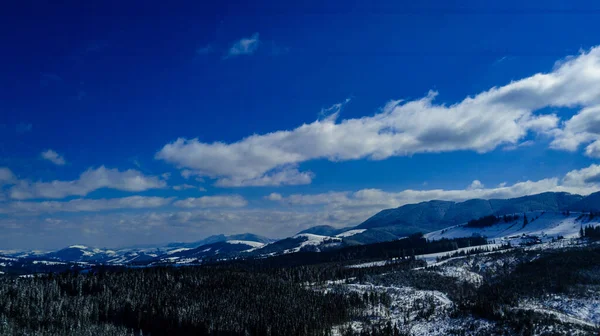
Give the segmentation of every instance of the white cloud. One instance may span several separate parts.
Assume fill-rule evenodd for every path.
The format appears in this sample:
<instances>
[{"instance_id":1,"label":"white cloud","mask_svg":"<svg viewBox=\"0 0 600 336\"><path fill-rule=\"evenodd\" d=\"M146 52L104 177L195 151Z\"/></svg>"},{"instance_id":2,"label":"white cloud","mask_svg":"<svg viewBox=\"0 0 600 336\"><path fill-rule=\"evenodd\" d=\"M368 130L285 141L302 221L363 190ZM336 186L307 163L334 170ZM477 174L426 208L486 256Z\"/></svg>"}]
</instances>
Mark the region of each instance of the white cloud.
<instances>
[{"instance_id":1,"label":"white cloud","mask_svg":"<svg viewBox=\"0 0 600 336\"><path fill-rule=\"evenodd\" d=\"M432 200L462 201L475 198L488 199L502 199L511 198L551 191L556 192L567 192L577 194L586 195L600 190L600 165L592 165L589 167L578 170L574 170L566 174L563 179L555 178L549 178L536 181L519 182L507 187L505 182L494 188L485 188L481 181L475 180L467 189L449 190L440 189L426 190L406 190L398 192L388 192L377 189L365 189L354 192L332 192L317 194L295 194L285 197L279 194L269 195L266 199L286 204L300 206L316 206L321 205L331 209L356 209L360 208L378 210L385 208L397 207L402 205Z\"/></svg>"},{"instance_id":2,"label":"white cloud","mask_svg":"<svg viewBox=\"0 0 600 336\"><path fill-rule=\"evenodd\" d=\"M17 180L15 176L10 169L9 169L5 167L0 167L0 187L4 185L15 183L13 182Z\"/></svg>"},{"instance_id":3,"label":"white cloud","mask_svg":"<svg viewBox=\"0 0 600 336\"><path fill-rule=\"evenodd\" d=\"M596 141L587 146L585 152L587 156L594 158L600 158L600 140L596 140Z\"/></svg>"},{"instance_id":4,"label":"white cloud","mask_svg":"<svg viewBox=\"0 0 600 336\"><path fill-rule=\"evenodd\" d=\"M204 143L196 139L179 139L164 146L155 156L184 169L191 169L202 175L218 179L216 184L235 185L261 185L256 180L269 179L269 171L315 159L338 161L364 159L381 160L394 156L405 156L419 153L469 150L481 153L489 152L500 146L516 145L531 132L559 136L557 115L534 113L544 107L571 107L600 105L600 46L575 57L568 58L558 65L550 73L541 73L468 97L453 105L435 104L436 92L431 92L424 98L411 101L394 100L388 103L377 114L367 117L336 121L342 105L336 105L329 118L302 125L292 130L283 130L261 135L253 135L233 143L216 142ZM583 137L574 126L566 124L562 139L567 142L574 136ZM589 152L595 153L593 146ZM588 127L585 132L593 131Z\"/></svg>"},{"instance_id":5,"label":"white cloud","mask_svg":"<svg viewBox=\"0 0 600 336\"><path fill-rule=\"evenodd\" d=\"M314 175L312 172L299 172L297 168L293 167L287 167L287 166L264 174L263 176L245 179L241 177L222 178L217 181L216 186L223 187L261 186L299 185L310 184Z\"/></svg>"},{"instance_id":6,"label":"white cloud","mask_svg":"<svg viewBox=\"0 0 600 336\"><path fill-rule=\"evenodd\" d=\"M130 197L107 199L76 199L64 202L54 201L32 202L27 202L19 201L7 203L0 206L0 213L10 213L31 214L61 212L89 212L119 209L131 209L154 208L165 206L171 203L174 198L135 196Z\"/></svg>"},{"instance_id":7,"label":"white cloud","mask_svg":"<svg viewBox=\"0 0 600 336\"><path fill-rule=\"evenodd\" d=\"M49 149L41 153L41 157L44 159L49 161L57 165L64 165L66 162L63 156L59 155L58 153L51 149Z\"/></svg>"},{"instance_id":8,"label":"white cloud","mask_svg":"<svg viewBox=\"0 0 600 336\"><path fill-rule=\"evenodd\" d=\"M589 185L600 185L600 165L593 164L588 167L583 169L578 170L574 170L566 174L563 180L563 184L567 186L574 187L585 187Z\"/></svg>"},{"instance_id":9,"label":"white cloud","mask_svg":"<svg viewBox=\"0 0 600 336\"><path fill-rule=\"evenodd\" d=\"M551 144L552 148L574 151L578 149L581 144L590 143L587 147L585 153L591 157L600 157L600 104L582 109L570 119L564 123L563 127L552 132L555 138Z\"/></svg>"},{"instance_id":10,"label":"white cloud","mask_svg":"<svg viewBox=\"0 0 600 336\"><path fill-rule=\"evenodd\" d=\"M183 169L180 173L183 178L188 179L193 176L196 176L201 174L201 173L194 171L186 169Z\"/></svg>"},{"instance_id":11,"label":"white cloud","mask_svg":"<svg viewBox=\"0 0 600 336\"><path fill-rule=\"evenodd\" d=\"M276 238L288 236L315 225L330 225L337 227L357 225L384 208L396 207L404 204L439 199L460 201L472 198L509 198L549 191L564 191L582 194L587 194L600 189L600 165L592 165L586 168L571 171L562 178L549 178L534 182L528 181L510 185L503 184L498 187L467 190L408 190L392 192L375 189L365 189L353 192L335 192L307 195L298 194L285 197L278 193L273 193L263 198L272 201L274 205L280 205L278 209L245 207L246 201L238 195L214 196L177 201L178 210L168 206L160 208L163 203L170 200L157 198L154 202L147 199L126 202L113 200L80 200L65 202L41 202L47 205L32 205L36 202L18 202L24 213L32 212L33 216L16 215L8 211L8 218L0 218L0 228L5 229L0 237L0 245L5 248L30 247L60 247L74 242L104 246L130 245L143 239L145 243L164 243L181 240L192 241L213 234L227 234L253 232ZM117 209L136 206L151 209L146 211L86 212L91 209ZM82 213L60 214L60 211L82 211ZM43 218L36 214L45 212L54 214ZM27 235L27 242L22 239L23 235Z\"/></svg>"},{"instance_id":12,"label":"white cloud","mask_svg":"<svg viewBox=\"0 0 600 336\"><path fill-rule=\"evenodd\" d=\"M521 143L513 145L508 145L502 148L502 150L507 151L512 151L520 148L527 147L534 145L534 141L530 140L528 140Z\"/></svg>"},{"instance_id":13,"label":"white cloud","mask_svg":"<svg viewBox=\"0 0 600 336\"><path fill-rule=\"evenodd\" d=\"M258 48L260 43L259 38L259 33L255 33L250 37L241 39L235 42L231 47L228 52L227 57L232 57L242 55L250 55L254 53Z\"/></svg>"},{"instance_id":14,"label":"white cloud","mask_svg":"<svg viewBox=\"0 0 600 336\"><path fill-rule=\"evenodd\" d=\"M193 189L197 188L193 186L188 184L183 184L181 185L176 185L172 187L173 189L178 191L182 190Z\"/></svg>"},{"instance_id":15,"label":"white cloud","mask_svg":"<svg viewBox=\"0 0 600 336\"><path fill-rule=\"evenodd\" d=\"M80 175L79 179L71 181L33 182L23 180L19 181L8 191L11 198L20 200L38 198L63 198L69 196L84 196L97 189L106 188L135 192L158 188L162 188L166 187L166 183L155 176L145 176L139 171L130 169L122 172L116 169L108 169L103 166L96 169L89 169Z\"/></svg>"},{"instance_id":16,"label":"white cloud","mask_svg":"<svg viewBox=\"0 0 600 336\"><path fill-rule=\"evenodd\" d=\"M478 180L474 180L468 187L467 189L470 190L483 189L484 187L484 185Z\"/></svg>"},{"instance_id":17,"label":"white cloud","mask_svg":"<svg viewBox=\"0 0 600 336\"><path fill-rule=\"evenodd\" d=\"M205 196L197 198L188 198L183 200L179 200L173 203L176 207L187 208L206 208L229 207L244 207L249 203L242 196L238 195L226 195L224 196Z\"/></svg>"},{"instance_id":18,"label":"white cloud","mask_svg":"<svg viewBox=\"0 0 600 336\"><path fill-rule=\"evenodd\" d=\"M283 199L283 196L281 194L277 193L272 193L267 196L264 197L265 199L273 201L279 201Z\"/></svg>"}]
</instances>

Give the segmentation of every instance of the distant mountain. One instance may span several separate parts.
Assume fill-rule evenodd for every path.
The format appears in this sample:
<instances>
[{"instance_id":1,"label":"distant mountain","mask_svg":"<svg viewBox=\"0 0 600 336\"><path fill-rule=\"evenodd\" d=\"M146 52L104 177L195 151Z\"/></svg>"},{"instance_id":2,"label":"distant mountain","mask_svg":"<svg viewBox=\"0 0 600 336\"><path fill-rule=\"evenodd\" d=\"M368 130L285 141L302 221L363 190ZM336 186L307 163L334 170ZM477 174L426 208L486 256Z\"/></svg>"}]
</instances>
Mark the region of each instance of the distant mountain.
<instances>
[{"instance_id":1,"label":"distant mountain","mask_svg":"<svg viewBox=\"0 0 600 336\"><path fill-rule=\"evenodd\" d=\"M501 218L497 222L490 225L478 226L473 226L466 224L457 225L428 233L424 236L429 240L450 239L465 237L470 237L474 235L484 237L497 244L511 243L512 246L538 242L547 242L558 239L565 238L578 238L580 234L580 228L587 225L596 226L600 225L600 218L581 217L579 213L551 212L538 211L534 212L525 212L528 220L526 225L522 214L515 218L511 218L506 221Z\"/></svg>"},{"instance_id":2,"label":"distant mountain","mask_svg":"<svg viewBox=\"0 0 600 336\"><path fill-rule=\"evenodd\" d=\"M227 235L221 234L217 235L213 235L201 240L193 242L181 242L171 243L165 246L169 249L174 248L194 248L205 245L220 242L231 240L241 240L257 242L264 243L268 243L274 241L274 240L266 237L250 233L242 233L244 234Z\"/></svg>"},{"instance_id":3,"label":"distant mountain","mask_svg":"<svg viewBox=\"0 0 600 336\"><path fill-rule=\"evenodd\" d=\"M312 234L308 233L303 233L274 242L252 252L255 255L275 255L306 251L317 252L342 246L342 238Z\"/></svg>"},{"instance_id":4,"label":"distant mountain","mask_svg":"<svg viewBox=\"0 0 600 336\"><path fill-rule=\"evenodd\" d=\"M540 194L510 199L492 199L488 200L474 199L461 202L441 201L437 200L406 205L393 209L387 209L379 212L355 228L364 229L378 228L399 236L404 236L418 232L430 232L454 225L467 222L470 220L493 214L498 215L527 212L528 211L561 211L566 210L584 198L582 196L565 193L556 193L549 192Z\"/></svg>"},{"instance_id":5,"label":"distant mountain","mask_svg":"<svg viewBox=\"0 0 600 336\"><path fill-rule=\"evenodd\" d=\"M343 241L345 245L361 245L370 244L389 241L395 240L400 237L396 235L387 231L376 228L373 229L363 229L362 232L357 233L350 236L343 237ZM351 230L346 232L358 231L362 230ZM339 238L344 233L338 235Z\"/></svg>"},{"instance_id":6,"label":"distant mountain","mask_svg":"<svg viewBox=\"0 0 600 336\"><path fill-rule=\"evenodd\" d=\"M249 251L263 247L265 244L260 242L243 240L227 240L203 245L192 249L182 248L170 251L158 258L159 260L180 263L201 262L202 260L216 258L230 258L236 256L242 252Z\"/></svg>"},{"instance_id":7,"label":"distant mountain","mask_svg":"<svg viewBox=\"0 0 600 336\"><path fill-rule=\"evenodd\" d=\"M40 259L59 260L65 262L104 262L116 256L116 252L111 250L92 248L82 245L73 245L66 248L56 251L37 256L36 259Z\"/></svg>"},{"instance_id":8,"label":"distant mountain","mask_svg":"<svg viewBox=\"0 0 600 336\"><path fill-rule=\"evenodd\" d=\"M244 233L242 234L237 234L226 236L226 241L237 240L243 241L256 242L266 244L275 241L274 239L269 238L262 236L250 233Z\"/></svg>"},{"instance_id":9,"label":"distant mountain","mask_svg":"<svg viewBox=\"0 0 600 336\"><path fill-rule=\"evenodd\" d=\"M569 208L569 210L573 211L588 212L592 211L596 212L600 211L600 192L596 192L588 196L573 204Z\"/></svg>"},{"instance_id":10,"label":"distant mountain","mask_svg":"<svg viewBox=\"0 0 600 336\"><path fill-rule=\"evenodd\" d=\"M600 191L585 197L564 193L547 193L539 194L510 199L474 199L461 202L442 201L438 200L405 205L394 209L382 210L358 226L338 229L327 225L320 225L304 230L292 237L276 240L250 233L230 235L214 235L198 241L174 243L163 246L152 246L111 250L87 247L82 245L73 245L63 249L48 253L33 251L7 255L2 261L2 272L7 272L7 265L11 264L11 272L15 272L23 264L28 266L20 270L57 269L66 269L75 266L89 267L94 264L121 265L130 264L146 265L159 263L173 263L182 264L242 257L261 257L305 251L319 252L346 247L391 241L419 232L426 233L439 232L430 236L442 238L446 236L477 233L486 234L490 238L499 235L487 229L480 230L451 228L488 215L520 214L536 212L541 213L546 212L543 220L536 223L547 235L561 216L580 216L576 214L569 215L564 211L583 212L600 211ZM534 226L525 227L516 224L508 231L518 234L532 233ZM561 219L561 233L574 234L573 228L581 223L568 223ZM571 225L565 232L563 225ZM550 226L544 227L543 222L548 222Z\"/></svg>"},{"instance_id":11,"label":"distant mountain","mask_svg":"<svg viewBox=\"0 0 600 336\"><path fill-rule=\"evenodd\" d=\"M327 236L333 236L339 233L343 232L344 229L338 229L328 225L320 225L318 226L314 226L298 233L299 234L311 234Z\"/></svg>"}]
</instances>

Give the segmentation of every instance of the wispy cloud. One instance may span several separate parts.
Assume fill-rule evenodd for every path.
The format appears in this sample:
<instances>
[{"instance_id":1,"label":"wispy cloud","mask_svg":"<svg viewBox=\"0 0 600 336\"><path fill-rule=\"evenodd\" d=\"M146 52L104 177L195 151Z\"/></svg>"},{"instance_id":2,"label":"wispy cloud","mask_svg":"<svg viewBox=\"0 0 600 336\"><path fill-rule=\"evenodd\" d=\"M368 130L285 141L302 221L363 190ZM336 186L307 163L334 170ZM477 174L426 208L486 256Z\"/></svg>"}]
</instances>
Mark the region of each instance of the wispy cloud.
<instances>
[{"instance_id":1,"label":"wispy cloud","mask_svg":"<svg viewBox=\"0 0 600 336\"><path fill-rule=\"evenodd\" d=\"M535 144L534 141L530 140L528 140L518 144L510 145L508 145L502 148L502 150L507 151L512 151L520 148L533 146Z\"/></svg>"},{"instance_id":2,"label":"wispy cloud","mask_svg":"<svg viewBox=\"0 0 600 336\"><path fill-rule=\"evenodd\" d=\"M280 130L261 135L252 135L232 143L217 142L205 143L198 140L181 138L164 146L155 157L185 169L193 170L204 176L217 179L218 186L270 185L274 183L256 183L270 178L272 172L315 159L326 159L332 161L343 161L363 159L381 160L396 156L407 156L419 153L433 153L466 150L485 153L502 146L518 145L530 132L555 137L554 148L575 149L580 143L591 142L585 153L591 156L600 155L600 88L600 46L574 57L567 58L549 73L541 73L467 97L453 105L435 104L436 92L431 92L423 98L411 101L395 100L389 102L374 116L337 121L340 106L334 105L330 118L302 125L292 130ZM585 106L580 112L562 126L556 114L539 112L545 107L569 107ZM290 175L296 181L302 171ZM301 181L309 181L306 174Z\"/></svg>"},{"instance_id":3,"label":"wispy cloud","mask_svg":"<svg viewBox=\"0 0 600 336\"><path fill-rule=\"evenodd\" d=\"M196 187L192 185L187 184L183 184L181 185L176 185L171 188L177 191L185 190L190 189L195 189Z\"/></svg>"},{"instance_id":4,"label":"wispy cloud","mask_svg":"<svg viewBox=\"0 0 600 336\"><path fill-rule=\"evenodd\" d=\"M13 181L14 186L9 189L9 196L13 199L19 200L41 198L62 198L70 196L84 196L93 191L103 188L107 188L125 191L138 192L153 189L166 187L166 182L154 176L147 176L136 170L132 170L120 171L116 169L109 169L102 166L95 169L91 168L82 173L77 180L67 181L37 182L32 182L25 180Z\"/></svg>"},{"instance_id":5,"label":"wispy cloud","mask_svg":"<svg viewBox=\"0 0 600 336\"><path fill-rule=\"evenodd\" d=\"M208 44L208 45L201 47L197 48L196 50L196 54L199 55L206 55L215 52L215 48L212 45Z\"/></svg>"},{"instance_id":6,"label":"wispy cloud","mask_svg":"<svg viewBox=\"0 0 600 336\"><path fill-rule=\"evenodd\" d=\"M63 165L67 164L63 156L59 155L58 153L51 149L49 149L41 153L41 157L44 159L49 161L57 165Z\"/></svg>"},{"instance_id":7,"label":"wispy cloud","mask_svg":"<svg viewBox=\"0 0 600 336\"><path fill-rule=\"evenodd\" d=\"M16 177L10 169L5 167L0 167L0 188L4 185L13 184L17 179Z\"/></svg>"},{"instance_id":8,"label":"wispy cloud","mask_svg":"<svg viewBox=\"0 0 600 336\"><path fill-rule=\"evenodd\" d=\"M32 124L30 123L20 123L15 126L15 128L16 132L20 134L30 132L32 129Z\"/></svg>"},{"instance_id":9,"label":"wispy cloud","mask_svg":"<svg viewBox=\"0 0 600 336\"><path fill-rule=\"evenodd\" d=\"M136 196L107 199L77 199L64 202L56 201L28 202L19 201L7 203L0 205L0 213L15 213L35 215L42 213L67 212L91 212L121 209L132 209L155 208L165 206L172 202L174 198Z\"/></svg>"},{"instance_id":10,"label":"wispy cloud","mask_svg":"<svg viewBox=\"0 0 600 336\"><path fill-rule=\"evenodd\" d=\"M356 209L370 209L375 212L384 208L398 207L402 205L432 200L462 201L475 198L486 199L496 198L501 199L511 198L551 191L556 192L565 192L586 195L600 190L600 165L592 165L586 168L571 171L561 178L556 177L543 179L538 181L529 181L519 182L509 186L505 182L496 187L488 188L479 180L475 180L464 189L446 190L442 189L420 190L405 190L397 192L384 191L379 189L365 189L354 191L331 192L316 194L294 194L285 196L274 192L264 198L268 200L294 206L324 206L331 209L345 210Z\"/></svg>"},{"instance_id":11,"label":"wispy cloud","mask_svg":"<svg viewBox=\"0 0 600 336\"><path fill-rule=\"evenodd\" d=\"M250 55L256 52L259 46L260 42L259 37L259 33L254 33L251 37L243 38L235 42L229 49L227 53L226 58L236 57L242 55Z\"/></svg>"},{"instance_id":12,"label":"wispy cloud","mask_svg":"<svg viewBox=\"0 0 600 336\"><path fill-rule=\"evenodd\" d=\"M239 195L226 195L224 196L205 196L197 198L188 198L183 200L179 200L173 203L176 207L185 208L206 208L229 207L245 207L248 203L246 199Z\"/></svg>"},{"instance_id":13,"label":"wispy cloud","mask_svg":"<svg viewBox=\"0 0 600 336\"><path fill-rule=\"evenodd\" d=\"M6 248L21 247L26 244L39 247L51 241L59 246L76 241L85 243L86 233L95 232L88 240L93 244L116 246L138 241L142 235L145 242L159 242L164 243L183 239L187 240L212 234L227 234L247 232L255 232L274 237L283 237L296 233L317 223L337 227L357 225L382 209L435 199L461 201L472 198L508 198L550 191L565 191L584 195L600 189L600 165L592 165L585 168L571 171L563 177L553 177L535 181L527 181L487 188L482 182L474 182L462 189L448 190L443 189L388 191L376 189L364 189L356 191L334 191L316 194L294 194L285 196L279 193L271 193L261 202L272 202L269 208L253 208L241 195L219 195L185 199L175 201L170 198L135 196L113 199L31 202L5 202L0 207L0 212L6 213L8 217L0 216L0 228L4 230L0 238L0 244ZM22 240L13 240L27 233L32 237L26 243ZM134 211L110 211L118 209L139 209ZM11 178L12 173L4 173ZM42 217L45 212L51 215ZM61 215L67 211L70 215ZM273 210L272 205L279 206Z\"/></svg>"}]
</instances>

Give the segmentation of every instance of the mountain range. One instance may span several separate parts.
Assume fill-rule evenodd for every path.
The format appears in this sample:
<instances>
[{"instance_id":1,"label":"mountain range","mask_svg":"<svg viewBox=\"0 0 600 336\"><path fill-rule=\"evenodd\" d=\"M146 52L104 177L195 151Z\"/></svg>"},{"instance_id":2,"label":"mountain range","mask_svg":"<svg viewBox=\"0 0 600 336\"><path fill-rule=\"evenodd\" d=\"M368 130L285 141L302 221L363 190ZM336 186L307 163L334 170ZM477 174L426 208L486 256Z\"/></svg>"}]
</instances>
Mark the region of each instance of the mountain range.
<instances>
[{"instance_id":1,"label":"mountain range","mask_svg":"<svg viewBox=\"0 0 600 336\"><path fill-rule=\"evenodd\" d=\"M548 192L540 194L508 199L474 199L458 202L435 200L413 204L404 205L397 208L382 210L357 226L342 228L320 225L302 231L292 237L276 240L250 233L231 235L215 235L193 242L178 242L160 246L142 246L111 250L94 248L81 245L73 245L63 249L47 253L31 252L4 255L7 262L0 263L0 268L19 260L23 260L33 265L57 265L61 263L124 265L122 264L179 264L200 263L207 260L219 260L242 257L261 257L305 251L317 252L349 246L370 244L394 240L419 232L426 234L429 239L445 238L443 231L447 236L449 228L486 216L530 213L535 219L547 212L555 214L538 223L546 223L546 231L566 225L570 225L567 233L572 235L573 228L577 229L575 222L566 222L559 214L565 214L569 219L568 212L600 212L600 191L585 197L562 192ZM480 231L453 229L454 237L461 234L481 233L488 236L491 231ZM512 225L511 230L524 234L531 231L521 232L518 225ZM535 233L544 232L544 227L539 227Z\"/></svg>"}]
</instances>

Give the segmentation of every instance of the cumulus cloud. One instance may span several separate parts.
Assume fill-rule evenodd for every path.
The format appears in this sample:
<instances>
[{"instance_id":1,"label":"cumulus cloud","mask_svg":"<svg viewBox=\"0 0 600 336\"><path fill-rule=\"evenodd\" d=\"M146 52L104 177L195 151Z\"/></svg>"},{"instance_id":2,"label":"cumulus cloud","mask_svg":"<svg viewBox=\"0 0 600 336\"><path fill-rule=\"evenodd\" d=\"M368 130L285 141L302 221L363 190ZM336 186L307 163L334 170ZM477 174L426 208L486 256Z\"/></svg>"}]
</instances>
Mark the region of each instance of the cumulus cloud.
<instances>
[{"instance_id":1,"label":"cumulus cloud","mask_svg":"<svg viewBox=\"0 0 600 336\"><path fill-rule=\"evenodd\" d=\"M562 178L549 178L538 181L528 181L508 185L504 183L494 188L454 190L435 189L431 190L407 190L396 192L373 189L315 194L297 194L285 196L279 193L272 193L263 198L272 201L279 208L249 208L245 199L238 195L225 195L186 199L170 203L170 199L131 197L130 201L114 200L78 200L66 202L43 202L39 206L32 202L13 202L20 205L11 206L25 213L30 212L35 216L12 215L6 206L0 208L9 213L9 217L0 216L0 228L5 229L0 237L0 244L6 248L22 247L26 244L39 247L51 244L56 247L77 242L106 246L124 245L139 241L141 236L146 243L165 243L178 240L193 241L212 234L227 234L253 232L276 238L288 236L315 225L330 225L336 227L357 225L382 209L435 199L460 201L472 198L508 198L550 191L562 191L585 194L600 190L600 165L593 165L569 172ZM145 207L149 210L86 213L91 209L111 209L136 206ZM46 212L53 213L51 217L42 218L37 214ZM26 233L30 238L26 242L16 238ZM61 216L60 211L80 212ZM177 205L160 208L163 203Z\"/></svg>"},{"instance_id":2,"label":"cumulus cloud","mask_svg":"<svg viewBox=\"0 0 600 336\"><path fill-rule=\"evenodd\" d=\"M469 190L482 189L484 188L484 185L478 180L474 180L469 186L467 189Z\"/></svg>"},{"instance_id":3,"label":"cumulus cloud","mask_svg":"<svg viewBox=\"0 0 600 336\"><path fill-rule=\"evenodd\" d=\"M120 209L131 209L154 208L165 206L171 203L173 198L137 196L130 196L130 197L106 199L76 199L64 202L54 201L32 202L27 202L19 201L7 203L0 206L0 213L12 213L31 214L61 212L89 212Z\"/></svg>"},{"instance_id":4,"label":"cumulus cloud","mask_svg":"<svg viewBox=\"0 0 600 336\"><path fill-rule=\"evenodd\" d=\"M223 196L205 196L197 198L188 198L183 200L179 200L173 203L176 207L185 208L216 208L221 207L225 208L230 207L245 207L248 203L246 199L239 195L225 195Z\"/></svg>"},{"instance_id":5,"label":"cumulus cloud","mask_svg":"<svg viewBox=\"0 0 600 336\"><path fill-rule=\"evenodd\" d=\"M137 192L158 188L162 188L166 187L166 183L155 176L147 176L136 170L132 170L120 171L116 169L109 169L102 166L95 169L90 168L79 176L79 179L71 181L33 182L23 180L19 181L8 191L11 198L21 200L39 198L62 198L70 196L84 196L93 191L103 188L107 188L126 191Z\"/></svg>"},{"instance_id":6,"label":"cumulus cloud","mask_svg":"<svg viewBox=\"0 0 600 336\"><path fill-rule=\"evenodd\" d=\"M66 162L63 156L59 155L58 153L51 149L49 149L41 153L41 157L44 159L49 161L57 165L64 165Z\"/></svg>"},{"instance_id":7,"label":"cumulus cloud","mask_svg":"<svg viewBox=\"0 0 600 336\"><path fill-rule=\"evenodd\" d=\"M314 175L312 172L300 172L296 167L283 167L280 169L276 169L266 173L263 176L251 178L245 178L237 176L226 178L222 178L217 181L215 185L221 187L231 187L254 186L269 186L292 185L297 185L310 184Z\"/></svg>"},{"instance_id":8,"label":"cumulus cloud","mask_svg":"<svg viewBox=\"0 0 600 336\"><path fill-rule=\"evenodd\" d=\"M574 151L578 149L582 143L590 143L586 148L585 152L587 156L594 157L600 157L600 105L593 106L581 109L578 113L564 123L563 127L552 132L555 138L551 144L552 148Z\"/></svg>"},{"instance_id":9,"label":"cumulus cloud","mask_svg":"<svg viewBox=\"0 0 600 336\"><path fill-rule=\"evenodd\" d=\"M539 73L503 86L492 88L451 105L434 103L437 92L430 92L425 98L409 101L395 100L388 103L374 116L337 121L342 104L334 106L328 118L303 125L291 130L282 130L260 135L253 135L232 143L217 142L205 143L198 140L181 138L164 146L155 156L184 169L191 169L202 175L217 179L217 184L231 186L257 185L256 181L266 177L273 170L315 159L326 159L332 161L341 161L363 159L381 160L394 156L405 156L419 153L469 150L481 153L489 152L500 146L516 145L531 132L557 137L556 148L565 148L560 142L571 143L575 137L577 143L593 140L589 135L597 131L595 124L580 125L576 117L565 125L559 125L559 118L554 114L535 113L546 107L585 107L580 114L588 121L597 118L592 107L600 104L600 46L575 57L568 58L560 63L550 73ZM588 152L595 153L598 145L593 145ZM295 180L298 174L291 174Z\"/></svg>"},{"instance_id":10,"label":"cumulus cloud","mask_svg":"<svg viewBox=\"0 0 600 336\"><path fill-rule=\"evenodd\" d=\"M277 193L272 193L267 196L264 197L265 199L273 201L279 201L283 199L283 196L281 194Z\"/></svg>"},{"instance_id":11,"label":"cumulus cloud","mask_svg":"<svg viewBox=\"0 0 600 336\"><path fill-rule=\"evenodd\" d=\"M259 37L259 33L254 33L251 37L243 38L235 42L230 48L227 53L227 57L233 57L243 55L250 55L254 53L258 49L260 42Z\"/></svg>"},{"instance_id":12,"label":"cumulus cloud","mask_svg":"<svg viewBox=\"0 0 600 336\"><path fill-rule=\"evenodd\" d=\"M574 187L584 187L590 185L600 185L600 165L594 164L586 168L578 170L574 170L566 174L563 180L563 184L567 186Z\"/></svg>"},{"instance_id":13,"label":"cumulus cloud","mask_svg":"<svg viewBox=\"0 0 600 336\"><path fill-rule=\"evenodd\" d=\"M574 170L566 174L564 178L549 178L536 181L519 182L509 186L505 182L494 188L485 188L481 181L475 180L467 189L449 190L440 189L424 190L406 190L398 192L389 192L377 189L365 189L354 192L332 192L316 194L293 194L285 197L279 194L272 194L264 198L269 200L291 205L304 206L316 206L321 205L333 209L351 209L364 208L379 209L402 206L402 205L432 200L462 201L475 198L488 199L502 199L511 198L551 191L556 192L567 192L577 194L586 195L600 190L600 165L592 165L589 167L578 170Z\"/></svg>"},{"instance_id":14,"label":"cumulus cloud","mask_svg":"<svg viewBox=\"0 0 600 336\"><path fill-rule=\"evenodd\" d=\"M587 156L594 158L600 158L600 140L596 140L596 141L587 146L585 152Z\"/></svg>"}]
</instances>

